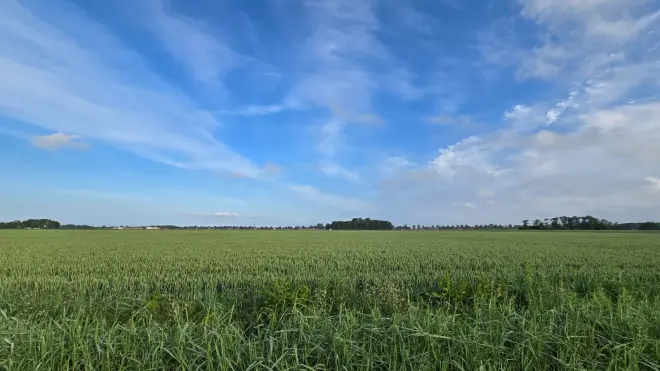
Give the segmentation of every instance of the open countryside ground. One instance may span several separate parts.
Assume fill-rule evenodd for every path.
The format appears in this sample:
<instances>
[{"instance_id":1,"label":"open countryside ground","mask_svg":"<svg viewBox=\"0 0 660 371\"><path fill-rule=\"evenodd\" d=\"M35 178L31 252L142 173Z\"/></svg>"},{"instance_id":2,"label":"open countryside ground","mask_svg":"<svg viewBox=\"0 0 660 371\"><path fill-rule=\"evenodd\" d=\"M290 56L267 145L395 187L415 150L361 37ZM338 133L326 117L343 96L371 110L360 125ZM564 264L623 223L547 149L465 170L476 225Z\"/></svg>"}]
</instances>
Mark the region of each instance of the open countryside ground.
<instances>
[{"instance_id":1,"label":"open countryside ground","mask_svg":"<svg viewBox=\"0 0 660 371\"><path fill-rule=\"evenodd\" d=\"M0 239L0 370L60 369L119 370L315 369L414 370L437 369L628 369L655 370L660 369L660 234L600 232L469 232L225 231L2 231Z\"/></svg>"}]
</instances>

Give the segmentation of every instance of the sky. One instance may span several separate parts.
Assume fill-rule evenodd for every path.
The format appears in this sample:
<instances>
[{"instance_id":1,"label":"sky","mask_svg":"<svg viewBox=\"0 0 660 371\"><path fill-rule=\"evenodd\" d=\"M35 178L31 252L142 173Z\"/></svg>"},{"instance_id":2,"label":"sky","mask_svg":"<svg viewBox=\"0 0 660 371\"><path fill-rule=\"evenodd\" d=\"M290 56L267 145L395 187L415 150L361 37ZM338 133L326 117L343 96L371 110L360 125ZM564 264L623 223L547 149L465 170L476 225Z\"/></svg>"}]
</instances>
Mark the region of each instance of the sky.
<instances>
[{"instance_id":1,"label":"sky","mask_svg":"<svg viewBox=\"0 0 660 371\"><path fill-rule=\"evenodd\" d=\"M143 0L4 0L0 1L0 193L0 220L51 218L66 223L101 225L306 225L360 217L383 219L399 224L464 224L507 223L563 215L591 215L616 221L660 220L660 0L267 0Z\"/></svg>"}]
</instances>

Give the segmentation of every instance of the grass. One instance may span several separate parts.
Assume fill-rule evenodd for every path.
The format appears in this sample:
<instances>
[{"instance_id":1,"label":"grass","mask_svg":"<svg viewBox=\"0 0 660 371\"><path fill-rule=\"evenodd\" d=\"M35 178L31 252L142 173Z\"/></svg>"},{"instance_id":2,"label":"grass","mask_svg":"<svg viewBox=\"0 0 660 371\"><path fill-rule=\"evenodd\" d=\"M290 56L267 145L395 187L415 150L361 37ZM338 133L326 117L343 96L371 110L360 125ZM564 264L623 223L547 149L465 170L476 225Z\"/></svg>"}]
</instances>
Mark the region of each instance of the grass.
<instances>
[{"instance_id":1,"label":"grass","mask_svg":"<svg viewBox=\"0 0 660 371\"><path fill-rule=\"evenodd\" d=\"M231 231L4 231L0 233L0 370L245 370L249 369L450 370L508 369L660 370L660 238L659 234L574 232L458 232Z\"/></svg>"}]
</instances>

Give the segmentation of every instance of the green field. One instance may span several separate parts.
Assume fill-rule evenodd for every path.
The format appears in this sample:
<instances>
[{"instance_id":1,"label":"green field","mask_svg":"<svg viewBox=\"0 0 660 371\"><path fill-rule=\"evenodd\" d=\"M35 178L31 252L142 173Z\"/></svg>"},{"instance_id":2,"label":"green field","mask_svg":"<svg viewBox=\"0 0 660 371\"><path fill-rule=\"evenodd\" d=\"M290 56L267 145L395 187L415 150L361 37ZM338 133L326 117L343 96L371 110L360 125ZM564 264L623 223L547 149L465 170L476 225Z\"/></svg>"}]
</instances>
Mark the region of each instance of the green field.
<instances>
[{"instance_id":1,"label":"green field","mask_svg":"<svg viewBox=\"0 0 660 371\"><path fill-rule=\"evenodd\" d=\"M0 231L0 370L200 370L323 369L374 370L607 369L658 370L660 366L660 234L602 232L460 232L232 231Z\"/></svg>"}]
</instances>

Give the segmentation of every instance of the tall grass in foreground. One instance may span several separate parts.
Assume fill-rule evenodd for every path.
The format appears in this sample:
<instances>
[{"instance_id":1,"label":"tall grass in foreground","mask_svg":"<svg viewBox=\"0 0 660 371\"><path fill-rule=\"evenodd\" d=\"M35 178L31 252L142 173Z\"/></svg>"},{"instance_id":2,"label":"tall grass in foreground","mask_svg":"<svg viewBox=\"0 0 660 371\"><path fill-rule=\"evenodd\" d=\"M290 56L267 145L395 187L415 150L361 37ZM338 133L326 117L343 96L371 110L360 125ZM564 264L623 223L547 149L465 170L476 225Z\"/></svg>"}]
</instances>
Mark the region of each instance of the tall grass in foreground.
<instances>
[{"instance_id":1,"label":"tall grass in foreground","mask_svg":"<svg viewBox=\"0 0 660 371\"><path fill-rule=\"evenodd\" d=\"M382 370L488 370L495 369L660 370L660 304L658 266L660 258L656 240L633 235L566 234L403 233L391 234L251 233L123 234L68 234L64 240L43 239L27 233L0 237L0 301L0 370L245 370L249 369ZM102 241L93 239L111 236L112 244ZM154 236L155 241L142 240L144 235ZM207 260L200 259L199 252L206 252ZM272 267L266 260L282 263ZM225 271L235 272L233 280ZM262 271L262 277L250 273Z\"/></svg>"}]
</instances>

